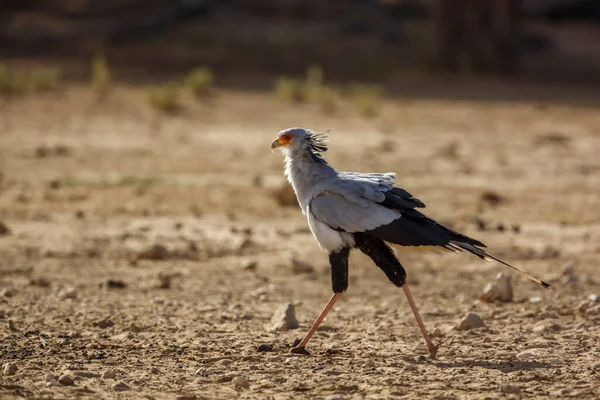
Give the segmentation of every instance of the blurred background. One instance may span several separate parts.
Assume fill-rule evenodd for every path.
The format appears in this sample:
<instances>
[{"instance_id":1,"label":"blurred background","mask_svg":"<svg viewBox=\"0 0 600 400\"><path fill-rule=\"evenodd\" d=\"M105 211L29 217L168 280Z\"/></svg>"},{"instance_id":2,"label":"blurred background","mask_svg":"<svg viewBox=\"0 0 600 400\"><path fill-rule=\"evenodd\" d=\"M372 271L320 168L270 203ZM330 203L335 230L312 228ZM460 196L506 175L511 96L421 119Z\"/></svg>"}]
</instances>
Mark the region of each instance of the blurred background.
<instances>
[{"instance_id":1,"label":"blurred background","mask_svg":"<svg viewBox=\"0 0 600 400\"><path fill-rule=\"evenodd\" d=\"M477 398L507 383L502 392L527 396L596 398L598 392L598 258L600 254L600 2L596 0L220 0L1 0L0 5L0 361L7 364L0 379L0 398L112 397L117 390L154 398L237 398L315 398ZM351 171L397 173L397 183L427 204L426 214L486 243L490 252L554 285L546 291L501 266L462 254L456 255L396 247L427 327L442 345L439 361L423 362L424 345L404 297L367 258L354 251L350 263L350 288L311 343L317 357L292 358L287 352L295 337L301 337L332 292L327 255L319 250L284 176L281 155L268 149L277 132L294 125L332 133L327 159L335 168ZM292 305L301 329L279 330L277 307ZM480 315L484 328L458 328L467 311ZM516 356L529 347L537 349L524 361Z\"/></svg>"}]
</instances>

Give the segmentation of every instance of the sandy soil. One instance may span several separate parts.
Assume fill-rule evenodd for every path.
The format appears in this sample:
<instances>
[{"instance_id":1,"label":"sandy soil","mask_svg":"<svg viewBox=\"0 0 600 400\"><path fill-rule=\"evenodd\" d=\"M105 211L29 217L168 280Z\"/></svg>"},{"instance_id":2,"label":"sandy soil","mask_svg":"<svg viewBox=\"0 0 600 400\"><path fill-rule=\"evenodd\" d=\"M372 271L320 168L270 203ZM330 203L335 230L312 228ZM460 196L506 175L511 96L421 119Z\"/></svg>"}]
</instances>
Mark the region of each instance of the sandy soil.
<instances>
[{"instance_id":1,"label":"sandy soil","mask_svg":"<svg viewBox=\"0 0 600 400\"><path fill-rule=\"evenodd\" d=\"M221 92L209 105L188 101L184 110L175 116L161 116L147 106L143 90L117 89L106 103L98 104L86 88L72 87L61 93L0 102L0 146L1 164L0 219L10 231L0 238L0 362L18 368L0 375L0 398L42 398L255 399L389 399L600 398L600 318L596 302L587 313L577 309L581 302L600 292L597 275L600 250L600 112L595 107L528 103L409 100L387 102L379 119L365 120L346 104L334 116L324 116L313 105L290 107L267 95ZM506 267L467 255L397 248L428 329L441 345L437 361L424 358L426 348L403 296L365 256L352 253L350 287L310 344L311 356L290 355L290 343L302 336L331 294L327 256L318 249L297 206L282 206L274 193L283 183L281 156L268 150L276 131L291 125L332 131L328 160L339 169L398 173L398 183L426 203L428 214L484 241L492 252L553 284L549 291L513 274L514 301L506 303L484 303L478 299L484 286ZM294 303L300 329L273 332L268 329L273 311L286 302ZM465 331L453 329L468 311L480 315L486 327ZM312 264L312 272L293 271L292 257ZM272 352L257 352L258 345L273 344ZM515 357L528 350L531 358Z\"/></svg>"}]
</instances>

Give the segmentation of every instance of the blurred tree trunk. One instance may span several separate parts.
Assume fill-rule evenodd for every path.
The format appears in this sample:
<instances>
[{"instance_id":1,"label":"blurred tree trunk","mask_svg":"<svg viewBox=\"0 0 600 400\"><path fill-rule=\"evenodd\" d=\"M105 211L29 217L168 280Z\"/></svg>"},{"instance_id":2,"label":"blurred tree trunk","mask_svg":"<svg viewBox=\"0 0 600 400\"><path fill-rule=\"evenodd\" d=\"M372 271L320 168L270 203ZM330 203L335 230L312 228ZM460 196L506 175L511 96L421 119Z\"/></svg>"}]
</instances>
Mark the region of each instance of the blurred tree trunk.
<instances>
[{"instance_id":1,"label":"blurred tree trunk","mask_svg":"<svg viewBox=\"0 0 600 400\"><path fill-rule=\"evenodd\" d=\"M434 13L436 20L438 39L438 60L441 67L450 71L493 72L509 75L518 73L519 67L519 42L521 26L521 0L440 0L436 3Z\"/></svg>"}]
</instances>

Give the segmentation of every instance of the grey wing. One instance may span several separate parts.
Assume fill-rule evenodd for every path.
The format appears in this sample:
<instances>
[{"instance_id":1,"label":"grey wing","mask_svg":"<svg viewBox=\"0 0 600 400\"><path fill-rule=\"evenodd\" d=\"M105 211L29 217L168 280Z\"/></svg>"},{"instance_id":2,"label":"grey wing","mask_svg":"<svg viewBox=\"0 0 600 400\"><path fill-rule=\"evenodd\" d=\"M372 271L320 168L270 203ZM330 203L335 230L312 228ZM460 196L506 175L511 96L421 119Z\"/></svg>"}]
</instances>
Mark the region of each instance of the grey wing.
<instances>
[{"instance_id":1,"label":"grey wing","mask_svg":"<svg viewBox=\"0 0 600 400\"><path fill-rule=\"evenodd\" d=\"M380 226L384 226L401 217L401 213L399 211L387 208L375 202L362 198L349 197L336 193L328 193L317 196L310 202L309 211L313 217L329 226L333 229L352 233L357 232L363 232L374 229Z\"/></svg>"}]
</instances>

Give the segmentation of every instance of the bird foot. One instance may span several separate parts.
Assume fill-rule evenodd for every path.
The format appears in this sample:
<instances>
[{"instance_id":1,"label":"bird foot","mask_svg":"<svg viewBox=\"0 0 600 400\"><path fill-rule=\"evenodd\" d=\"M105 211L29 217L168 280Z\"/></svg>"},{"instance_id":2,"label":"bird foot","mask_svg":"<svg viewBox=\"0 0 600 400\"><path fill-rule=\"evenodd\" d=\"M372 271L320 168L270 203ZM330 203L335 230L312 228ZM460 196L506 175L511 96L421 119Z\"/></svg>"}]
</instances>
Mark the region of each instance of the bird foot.
<instances>
[{"instance_id":1,"label":"bird foot","mask_svg":"<svg viewBox=\"0 0 600 400\"><path fill-rule=\"evenodd\" d=\"M291 348L290 352L294 354L310 355L310 353L306 350L304 346L296 346L292 348Z\"/></svg>"},{"instance_id":2,"label":"bird foot","mask_svg":"<svg viewBox=\"0 0 600 400\"><path fill-rule=\"evenodd\" d=\"M434 345L430 347L428 347L429 353L429 358L433 360L435 360L437 355L437 352L441 344L437 344L439 345Z\"/></svg>"}]
</instances>

